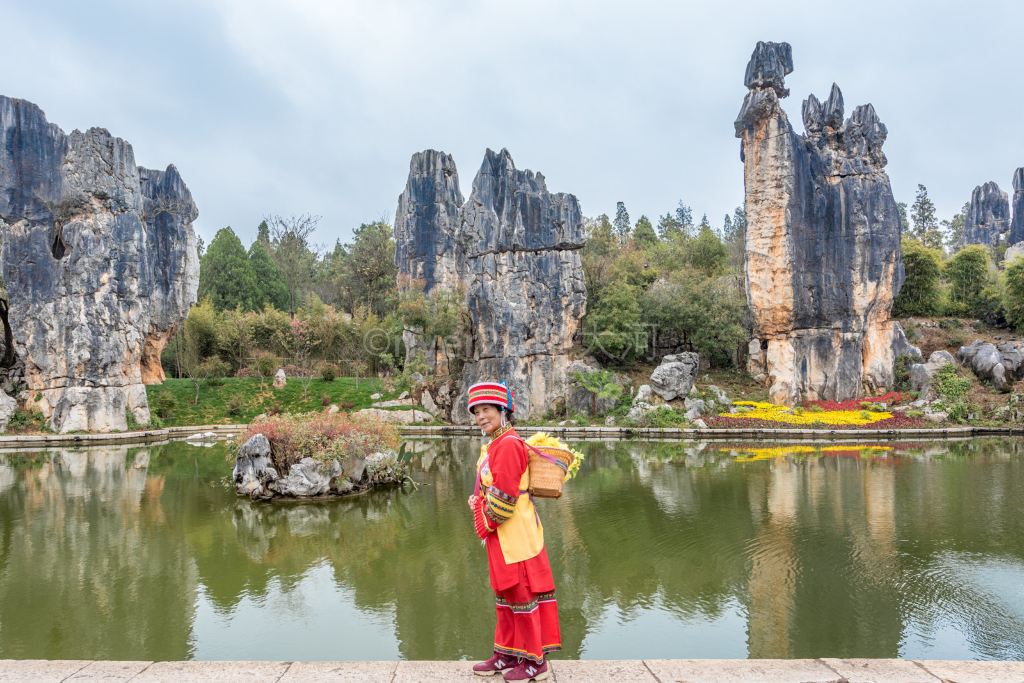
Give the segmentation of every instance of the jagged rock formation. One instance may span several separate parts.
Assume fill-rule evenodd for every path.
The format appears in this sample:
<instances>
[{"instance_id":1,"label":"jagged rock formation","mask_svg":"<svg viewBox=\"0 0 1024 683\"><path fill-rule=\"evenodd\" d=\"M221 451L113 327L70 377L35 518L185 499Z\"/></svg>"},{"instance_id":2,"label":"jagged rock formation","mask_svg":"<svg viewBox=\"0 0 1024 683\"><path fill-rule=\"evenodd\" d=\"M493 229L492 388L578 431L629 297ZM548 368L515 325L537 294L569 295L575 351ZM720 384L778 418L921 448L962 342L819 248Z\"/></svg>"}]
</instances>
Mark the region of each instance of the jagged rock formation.
<instances>
[{"instance_id":1,"label":"jagged rock formation","mask_svg":"<svg viewBox=\"0 0 1024 683\"><path fill-rule=\"evenodd\" d=\"M140 424L150 422L144 384L163 381L160 353L194 302L198 283L197 241L192 226L198 211L174 165L160 172L137 167L131 145L99 128L65 134L48 121L38 105L0 96L0 228L3 234L2 269L9 299L9 330L23 375L22 403L41 410L57 432L125 430L127 410Z\"/></svg>"},{"instance_id":2,"label":"jagged rock formation","mask_svg":"<svg viewBox=\"0 0 1024 683\"><path fill-rule=\"evenodd\" d=\"M770 385L771 400L791 405L805 399L845 400L892 385L895 350L906 343L901 330L890 318L891 305L903 282L898 211L884 167L887 162L882 147L888 133L870 104L858 106L844 122L843 96L835 84L824 104L812 95L803 104L804 135L795 134L779 101L788 95L783 79L794 68L788 43L758 43L746 70L745 83L749 90L735 124L736 136L742 139L747 227L745 244L747 292L754 328L750 351L750 372Z\"/></svg>"},{"instance_id":3,"label":"jagged rock formation","mask_svg":"<svg viewBox=\"0 0 1024 683\"><path fill-rule=\"evenodd\" d=\"M1007 194L1000 189L997 183L991 181L974 188L964 224L964 244L979 244L995 246L1006 241L1010 228L1010 208Z\"/></svg>"},{"instance_id":4,"label":"jagged rock formation","mask_svg":"<svg viewBox=\"0 0 1024 683\"><path fill-rule=\"evenodd\" d=\"M1016 169L1013 179L1013 183L1014 193L1012 205L1013 210L1012 219L1008 240L1008 244L1013 245L1024 241L1024 167Z\"/></svg>"},{"instance_id":5,"label":"jagged rock formation","mask_svg":"<svg viewBox=\"0 0 1024 683\"><path fill-rule=\"evenodd\" d=\"M1024 341L1008 341L997 345L981 340L976 340L969 345L960 347L957 357L981 379L989 381L997 390L1006 391L1014 381L1024 378Z\"/></svg>"},{"instance_id":6,"label":"jagged rock formation","mask_svg":"<svg viewBox=\"0 0 1024 683\"><path fill-rule=\"evenodd\" d=\"M459 408L469 386L484 377L506 380L517 394L517 415L528 416L537 406L544 410L555 400L566 398L569 352L585 311L586 296L579 250L584 242L580 208L574 195L549 192L542 174L516 169L509 152L487 150L468 200L463 202L453 159L440 151L429 150L413 155L407 185L399 200L395 223L396 258L401 286L423 286L427 292L439 286L462 294L468 311L468 333L454 346L442 339L423 339L420 330L406 330L405 339L409 354L424 352L432 372L451 379L432 396L452 419L465 423L469 416Z\"/></svg>"}]
</instances>

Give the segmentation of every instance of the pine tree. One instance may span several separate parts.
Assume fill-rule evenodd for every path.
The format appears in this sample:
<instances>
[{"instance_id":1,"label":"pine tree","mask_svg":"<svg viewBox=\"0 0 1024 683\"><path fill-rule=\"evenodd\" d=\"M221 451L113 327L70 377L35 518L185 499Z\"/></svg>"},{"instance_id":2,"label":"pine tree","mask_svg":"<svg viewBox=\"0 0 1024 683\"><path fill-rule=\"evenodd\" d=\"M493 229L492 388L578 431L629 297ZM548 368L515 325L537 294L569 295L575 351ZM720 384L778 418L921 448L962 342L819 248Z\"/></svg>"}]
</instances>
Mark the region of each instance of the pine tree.
<instances>
[{"instance_id":1,"label":"pine tree","mask_svg":"<svg viewBox=\"0 0 1024 683\"><path fill-rule=\"evenodd\" d=\"M914 204L911 208L911 219L913 224L912 235L928 248L941 248L943 241L936 214L935 206L928 196L927 190L924 185L919 184Z\"/></svg>"},{"instance_id":2,"label":"pine tree","mask_svg":"<svg viewBox=\"0 0 1024 683\"><path fill-rule=\"evenodd\" d=\"M659 218L657 229L658 237L662 240L667 240L674 236L682 235L682 226L672 214L667 213Z\"/></svg>"},{"instance_id":3,"label":"pine tree","mask_svg":"<svg viewBox=\"0 0 1024 683\"><path fill-rule=\"evenodd\" d=\"M620 201L616 205L616 213L613 225L615 232L621 241L625 241L629 235L631 227L631 223L629 215L624 203Z\"/></svg>"},{"instance_id":4,"label":"pine tree","mask_svg":"<svg viewBox=\"0 0 1024 683\"><path fill-rule=\"evenodd\" d=\"M279 310L287 310L289 300L288 291L281 273L268 252L267 247L261 239L257 238L249 248L248 259L255 277L255 294L253 298L254 309L261 310L268 304Z\"/></svg>"},{"instance_id":5,"label":"pine tree","mask_svg":"<svg viewBox=\"0 0 1024 683\"><path fill-rule=\"evenodd\" d=\"M910 227L907 210L907 206L906 202L897 202L897 207L899 218L901 234L908 237L910 236Z\"/></svg>"},{"instance_id":6,"label":"pine tree","mask_svg":"<svg viewBox=\"0 0 1024 683\"><path fill-rule=\"evenodd\" d=\"M966 215L970 206L969 202L966 202L959 212L950 219L941 222L946 234L946 246L951 253L960 249L963 245L963 237Z\"/></svg>"},{"instance_id":7,"label":"pine tree","mask_svg":"<svg viewBox=\"0 0 1024 683\"><path fill-rule=\"evenodd\" d=\"M245 310L253 310L256 285L255 276L242 243L230 227L225 227L218 231L200 262L200 277L198 299L208 299L217 310L233 309L239 307Z\"/></svg>"},{"instance_id":8,"label":"pine tree","mask_svg":"<svg viewBox=\"0 0 1024 683\"><path fill-rule=\"evenodd\" d=\"M645 215L641 215L637 222L633 231L633 239L635 244L641 247L645 247L653 244L657 242L658 238L650 221Z\"/></svg>"},{"instance_id":9,"label":"pine tree","mask_svg":"<svg viewBox=\"0 0 1024 683\"><path fill-rule=\"evenodd\" d=\"M681 200L679 200L675 212L675 219L684 233L688 235L692 234L694 228L692 209Z\"/></svg>"},{"instance_id":10,"label":"pine tree","mask_svg":"<svg viewBox=\"0 0 1024 683\"><path fill-rule=\"evenodd\" d=\"M269 249L271 244L270 231L266 220L262 220L258 227L258 231L257 240Z\"/></svg>"}]
</instances>

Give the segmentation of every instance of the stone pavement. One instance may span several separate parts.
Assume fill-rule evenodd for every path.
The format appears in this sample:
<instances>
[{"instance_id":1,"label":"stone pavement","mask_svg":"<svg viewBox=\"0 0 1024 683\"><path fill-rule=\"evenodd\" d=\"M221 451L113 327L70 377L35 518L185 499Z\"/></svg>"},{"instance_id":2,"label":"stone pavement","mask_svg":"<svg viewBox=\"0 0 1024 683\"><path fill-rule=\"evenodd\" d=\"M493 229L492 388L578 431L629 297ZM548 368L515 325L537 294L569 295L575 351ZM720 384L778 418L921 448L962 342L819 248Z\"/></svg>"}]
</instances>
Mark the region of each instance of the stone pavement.
<instances>
[{"instance_id":1,"label":"stone pavement","mask_svg":"<svg viewBox=\"0 0 1024 683\"><path fill-rule=\"evenodd\" d=\"M551 680L559 682L596 681L681 683L751 681L765 683L1024 683L1024 661L995 662L989 661L866 659L805 659L801 660L553 660ZM197 661L154 662L21 660L0 660L0 681L37 681L172 682L203 681L259 683L322 681L400 682L478 680L471 672L471 662L432 661L308 662L235 661L219 662Z\"/></svg>"}]
</instances>

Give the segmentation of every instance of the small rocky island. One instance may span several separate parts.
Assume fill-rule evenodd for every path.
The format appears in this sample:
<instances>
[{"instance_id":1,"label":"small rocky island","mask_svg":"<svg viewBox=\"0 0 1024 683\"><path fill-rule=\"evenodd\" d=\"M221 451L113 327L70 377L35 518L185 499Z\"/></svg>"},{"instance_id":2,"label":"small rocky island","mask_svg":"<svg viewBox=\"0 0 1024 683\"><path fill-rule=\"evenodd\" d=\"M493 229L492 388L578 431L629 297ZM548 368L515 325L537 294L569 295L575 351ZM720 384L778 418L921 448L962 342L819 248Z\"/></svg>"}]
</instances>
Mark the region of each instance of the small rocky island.
<instances>
[{"instance_id":1,"label":"small rocky island","mask_svg":"<svg viewBox=\"0 0 1024 683\"><path fill-rule=\"evenodd\" d=\"M232 479L237 492L254 500L321 498L348 495L380 486L398 485L408 480L407 468L402 456L395 449L398 443L398 433L394 426L376 420L337 413L271 417L253 423L238 440Z\"/></svg>"}]
</instances>

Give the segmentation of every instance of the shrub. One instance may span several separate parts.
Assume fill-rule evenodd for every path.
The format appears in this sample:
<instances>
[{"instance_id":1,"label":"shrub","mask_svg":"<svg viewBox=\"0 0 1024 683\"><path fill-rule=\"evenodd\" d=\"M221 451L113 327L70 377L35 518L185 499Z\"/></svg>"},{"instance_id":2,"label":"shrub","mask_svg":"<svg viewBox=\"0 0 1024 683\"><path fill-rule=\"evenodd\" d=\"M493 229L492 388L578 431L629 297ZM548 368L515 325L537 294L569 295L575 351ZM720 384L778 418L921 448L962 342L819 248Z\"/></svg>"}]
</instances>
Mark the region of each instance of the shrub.
<instances>
[{"instance_id":1,"label":"shrub","mask_svg":"<svg viewBox=\"0 0 1024 683\"><path fill-rule=\"evenodd\" d=\"M906 355L902 355L896 358L894 369L894 384L893 388L898 391L906 391L910 390L910 366L914 363L914 359L910 356Z\"/></svg>"},{"instance_id":2,"label":"shrub","mask_svg":"<svg viewBox=\"0 0 1024 683\"><path fill-rule=\"evenodd\" d=\"M342 460L349 455L364 457L375 452L392 450L397 447L399 440L397 429L392 425L371 419L354 417L341 413L331 415L315 414L273 416L264 421L251 425L238 439L239 445L255 434L264 434L271 443L272 459L279 472L287 472L291 465L307 456L323 461L334 459Z\"/></svg>"},{"instance_id":3,"label":"shrub","mask_svg":"<svg viewBox=\"0 0 1024 683\"><path fill-rule=\"evenodd\" d=\"M40 411L21 408L17 408L11 416L8 422L6 432L11 433L36 432L46 432L50 431L49 425L46 419Z\"/></svg>"},{"instance_id":4,"label":"shrub","mask_svg":"<svg viewBox=\"0 0 1024 683\"><path fill-rule=\"evenodd\" d=\"M941 405L950 420L954 422L963 422L969 417L969 411L966 399L971 387L971 380L965 377L960 376L954 365L947 365L938 370L933 378L932 385L939 397Z\"/></svg>"},{"instance_id":5,"label":"shrub","mask_svg":"<svg viewBox=\"0 0 1024 683\"><path fill-rule=\"evenodd\" d=\"M944 275L950 286L947 313L955 315L969 315L983 317L986 297L981 296L988 282L988 275L991 264L991 260L988 248L982 245L969 245L957 252L946 265Z\"/></svg>"},{"instance_id":6,"label":"shrub","mask_svg":"<svg viewBox=\"0 0 1024 683\"><path fill-rule=\"evenodd\" d=\"M649 427L683 427L688 426L689 422L683 413L667 406L660 406L643 415L637 422L640 426Z\"/></svg>"},{"instance_id":7,"label":"shrub","mask_svg":"<svg viewBox=\"0 0 1024 683\"><path fill-rule=\"evenodd\" d=\"M325 382L332 382L335 380L336 376L335 368L331 365L324 365L321 369L321 379Z\"/></svg>"},{"instance_id":8,"label":"shrub","mask_svg":"<svg viewBox=\"0 0 1024 683\"><path fill-rule=\"evenodd\" d=\"M233 417L241 417L244 411L244 406L242 398L236 394L229 399L227 403L226 410L227 414Z\"/></svg>"},{"instance_id":9,"label":"shrub","mask_svg":"<svg viewBox=\"0 0 1024 683\"><path fill-rule=\"evenodd\" d=\"M1006 270L1004 280L1003 303L1007 322L1019 332L1024 332L1024 259L1014 259Z\"/></svg>"},{"instance_id":10,"label":"shrub","mask_svg":"<svg viewBox=\"0 0 1024 683\"><path fill-rule=\"evenodd\" d=\"M154 402L155 412L158 417L162 419L167 419L171 417L178 406L177 398L170 391L162 390L156 394Z\"/></svg>"},{"instance_id":11,"label":"shrub","mask_svg":"<svg viewBox=\"0 0 1024 683\"><path fill-rule=\"evenodd\" d=\"M902 243L902 256L905 273L904 283L894 303L893 313L896 317L919 316L931 316L939 313L941 300L940 291L942 255L941 250L928 248L915 239L904 239Z\"/></svg>"}]
</instances>

